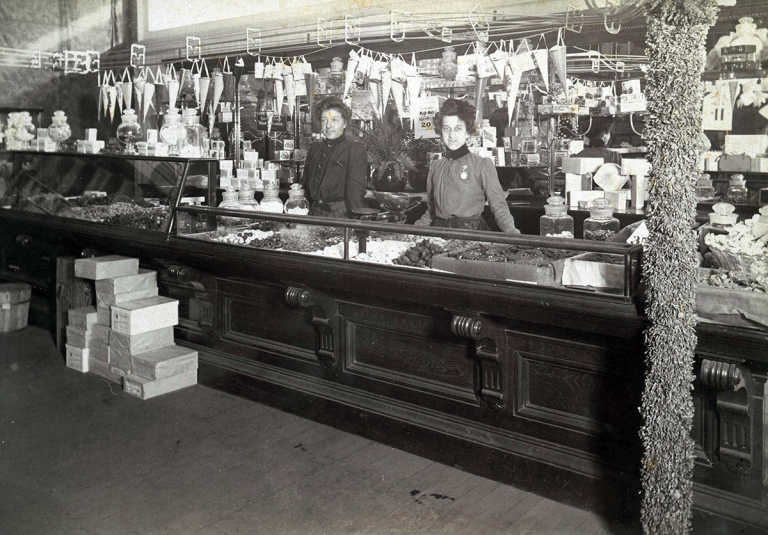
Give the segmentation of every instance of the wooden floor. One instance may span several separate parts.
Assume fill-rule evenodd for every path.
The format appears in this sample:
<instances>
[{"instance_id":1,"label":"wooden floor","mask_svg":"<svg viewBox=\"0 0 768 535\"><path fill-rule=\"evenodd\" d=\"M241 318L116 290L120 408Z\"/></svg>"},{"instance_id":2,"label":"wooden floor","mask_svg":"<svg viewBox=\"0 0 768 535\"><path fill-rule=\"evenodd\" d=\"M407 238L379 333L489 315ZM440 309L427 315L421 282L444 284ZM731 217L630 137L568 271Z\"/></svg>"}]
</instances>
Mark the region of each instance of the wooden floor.
<instances>
[{"instance_id":1,"label":"wooden floor","mask_svg":"<svg viewBox=\"0 0 768 535\"><path fill-rule=\"evenodd\" d=\"M17 534L122 533L153 534L395 534L573 534L636 533L637 529L614 524L594 514L421 458L275 409L199 386L143 402L93 374L81 374L65 367L45 331L30 327L0 337L0 532Z\"/></svg>"}]
</instances>

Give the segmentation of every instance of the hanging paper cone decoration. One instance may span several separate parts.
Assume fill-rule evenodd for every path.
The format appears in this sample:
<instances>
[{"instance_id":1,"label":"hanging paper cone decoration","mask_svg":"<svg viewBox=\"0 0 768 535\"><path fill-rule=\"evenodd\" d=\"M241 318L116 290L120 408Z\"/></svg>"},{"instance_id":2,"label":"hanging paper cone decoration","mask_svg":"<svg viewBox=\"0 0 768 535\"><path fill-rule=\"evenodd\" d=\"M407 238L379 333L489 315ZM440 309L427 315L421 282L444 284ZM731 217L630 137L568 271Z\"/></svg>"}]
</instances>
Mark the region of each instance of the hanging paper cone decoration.
<instances>
[{"instance_id":1,"label":"hanging paper cone decoration","mask_svg":"<svg viewBox=\"0 0 768 535\"><path fill-rule=\"evenodd\" d=\"M566 67L566 47L563 45L555 45L549 49L549 54L557 77L565 90L567 88Z\"/></svg>"},{"instance_id":2,"label":"hanging paper cone decoration","mask_svg":"<svg viewBox=\"0 0 768 535\"><path fill-rule=\"evenodd\" d=\"M268 133L268 136L271 131L272 126L273 122L273 115L270 113L268 113L267 116L267 135Z\"/></svg>"},{"instance_id":3,"label":"hanging paper cone decoration","mask_svg":"<svg viewBox=\"0 0 768 535\"><path fill-rule=\"evenodd\" d=\"M219 104L224 88L224 83L223 74L221 70L215 68L213 78L213 113L215 114L218 108Z\"/></svg>"},{"instance_id":4,"label":"hanging paper cone decoration","mask_svg":"<svg viewBox=\"0 0 768 535\"><path fill-rule=\"evenodd\" d=\"M402 121L404 113L403 114L404 96L404 88L402 84L393 80L391 83L391 92L397 109L398 115L400 119L401 126L404 126Z\"/></svg>"},{"instance_id":5,"label":"hanging paper cone decoration","mask_svg":"<svg viewBox=\"0 0 768 535\"><path fill-rule=\"evenodd\" d=\"M143 98L144 88L147 82L143 75L142 77L135 77L133 82L135 93L136 101L136 105L135 109L139 114L142 107L142 102Z\"/></svg>"},{"instance_id":6,"label":"hanging paper cone decoration","mask_svg":"<svg viewBox=\"0 0 768 535\"><path fill-rule=\"evenodd\" d=\"M735 105L741 89L741 83L737 80L730 80L728 83L730 92L730 97L731 105L732 109Z\"/></svg>"},{"instance_id":7,"label":"hanging paper cone decoration","mask_svg":"<svg viewBox=\"0 0 768 535\"><path fill-rule=\"evenodd\" d=\"M107 117L109 108L109 93L107 85L102 85L100 89L101 101L101 106L103 110L105 118Z\"/></svg>"},{"instance_id":8,"label":"hanging paper cone decoration","mask_svg":"<svg viewBox=\"0 0 768 535\"><path fill-rule=\"evenodd\" d=\"M295 86L293 72L290 67L286 67L283 72L283 82L285 87L285 91L287 99L288 109L288 115L292 117L294 112L295 102Z\"/></svg>"},{"instance_id":9,"label":"hanging paper cone decoration","mask_svg":"<svg viewBox=\"0 0 768 535\"><path fill-rule=\"evenodd\" d=\"M508 126L510 126L513 118L513 110L515 109L519 86L522 76L522 72L511 72L511 69L508 73L509 75L506 86L508 114Z\"/></svg>"},{"instance_id":10,"label":"hanging paper cone decoration","mask_svg":"<svg viewBox=\"0 0 768 535\"><path fill-rule=\"evenodd\" d=\"M116 101L118 108L120 114L122 115L123 107L123 95L122 88L120 83L116 83L115 85L116 93Z\"/></svg>"},{"instance_id":11,"label":"hanging paper cone decoration","mask_svg":"<svg viewBox=\"0 0 768 535\"><path fill-rule=\"evenodd\" d=\"M117 90L115 86L107 86L106 88L108 97L108 101L110 121L114 121L114 112L116 107L117 95Z\"/></svg>"},{"instance_id":12,"label":"hanging paper cone decoration","mask_svg":"<svg viewBox=\"0 0 768 535\"><path fill-rule=\"evenodd\" d=\"M201 77L200 73L192 73L193 84L193 88L195 97L196 107L200 107L201 101Z\"/></svg>"},{"instance_id":13,"label":"hanging paper cone decoration","mask_svg":"<svg viewBox=\"0 0 768 535\"><path fill-rule=\"evenodd\" d=\"M133 82L119 82L122 91L122 95L124 103L124 107L127 109L131 108L132 104L133 94Z\"/></svg>"},{"instance_id":14,"label":"hanging paper cone decoration","mask_svg":"<svg viewBox=\"0 0 768 535\"><path fill-rule=\"evenodd\" d=\"M169 96L169 108L176 108L176 101L178 96L180 84L174 77L170 79L166 79L166 85L168 90Z\"/></svg>"},{"instance_id":15,"label":"hanging paper cone decoration","mask_svg":"<svg viewBox=\"0 0 768 535\"><path fill-rule=\"evenodd\" d=\"M476 80L475 87L476 92L475 97L475 103L476 115L475 122L476 128L478 125L482 125L483 115L483 98L487 84L489 78L485 77L483 78L479 78Z\"/></svg>"},{"instance_id":16,"label":"hanging paper cone decoration","mask_svg":"<svg viewBox=\"0 0 768 535\"><path fill-rule=\"evenodd\" d=\"M765 118L768 119L768 105L766 105L759 110L759 114Z\"/></svg>"},{"instance_id":17,"label":"hanging paper cone decoration","mask_svg":"<svg viewBox=\"0 0 768 535\"><path fill-rule=\"evenodd\" d=\"M155 83L147 83L144 88L144 96L143 121L146 121L147 112L151 106L154 110L154 103Z\"/></svg>"},{"instance_id":18,"label":"hanging paper cone decoration","mask_svg":"<svg viewBox=\"0 0 768 535\"><path fill-rule=\"evenodd\" d=\"M418 115L419 111L418 106L418 101L421 84L421 78L417 76L413 77L409 76L407 79L407 83L409 102L409 108L411 120L415 121L418 120Z\"/></svg>"},{"instance_id":19,"label":"hanging paper cone decoration","mask_svg":"<svg viewBox=\"0 0 768 535\"><path fill-rule=\"evenodd\" d=\"M344 93L343 92L342 98L346 97L347 93L348 93L355 76L355 74L359 61L359 55L353 50L349 52L350 57L347 64Z\"/></svg>"},{"instance_id":20,"label":"hanging paper cone decoration","mask_svg":"<svg viewBox=\"0 0 768 535\"><path fill-rule=\"evenodd\" d=\"M392 76L391 71L387 70L383 70L381 74L382 79L381 86L381 99L380 97L381 114L382 118L384 116L391 91L392 80Z\"/></svg>"},{"instance_id":21,"label":"hanging paper cone decoration","mask_svg":"<svg viewBox=\"0 0 768 535\"><path fill-rule=\"evenodd\" d=\"M274 83L275 88L276 104L275 110L278 115L282 115L282 109L284 97L284 88L282 80L275 80Z\"/></svg>"},{"instance_id":22,"label":"hanging paper cone decoration","mask_svg":"<svg viewBox=\"0 0 768 535\"><path fill-rule=\"evenodd\" d=\"M543 79L546 89L549 90L549 55L547 49L539 49L532 52L533 58L540 73Z\"/></svg>"},{"instance_id":23,"label":"hanging paper cone decoration","mask_svg":"<svg viewBox=\"0 0 768 535\"><path fill-rule=\"evenodd\" d=\"M504 46L505 42L501 40L501 46L489 56L492 62L498 76L503 80L505 74L504 69L508 62L509 55L505 49L504 51Z\"/></svg>"},{"instance_id":24,"label":"hanging paper cone decoration","mask_svg":"<svg viewBox=\"0 0 768 535\"><path fill-rule=\"evenodd\" d=\"M381 100L380 86L379 82L369 81L369 88L373 110L376 116L380 116L381 106L380 102Z\"/></svg>"},{"instance_id":25,"label":"hanging paper cone decoration","mask_svg":"<svg viewBox=\"0 0 768 535\"><path fill-rule=\"evenodd\" d=\"M206 77L200 77L199 80L200 104L201 116L205 108L208 97L208 94L210 82L210 78Z\"/></svg>"}]
</instances>

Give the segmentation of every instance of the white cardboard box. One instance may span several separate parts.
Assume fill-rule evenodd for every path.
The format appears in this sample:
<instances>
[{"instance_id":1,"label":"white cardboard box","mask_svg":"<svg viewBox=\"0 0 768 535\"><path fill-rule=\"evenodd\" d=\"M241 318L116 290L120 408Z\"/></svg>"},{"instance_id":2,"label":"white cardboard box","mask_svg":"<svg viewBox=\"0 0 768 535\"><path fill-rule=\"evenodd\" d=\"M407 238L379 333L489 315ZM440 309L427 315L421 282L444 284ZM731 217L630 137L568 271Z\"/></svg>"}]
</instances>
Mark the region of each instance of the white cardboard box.
<instances>
[{"instance_id":1,"label":"white cardboard box","mask_svg":"<svg viewBox=\"0 0 768 535\"><path fill-rule=\"evenodd\" d=\"M577 158L563 158L562 172L581 175L588 173L594 173L604 162L604 158Z\"/></svg>"},{"instance_id":2,"label":"white cardboard box","mask_svg":"<svg viewBox=\"0 0 768 535\"><path fill-rule=\"evenodd\" d=\"M97 323L103 325L107 326L111 326L111 312L109 306L97 306Z\"/></svg>"},{"instance_id":3,"label":"white cardboard box","mask_svg":"<svg viewBox=\"0 0 768 535\"><path fill-rule=\"evenodd\" d=\"M97 323L93 325L92 340L105 344L109 344L111 333L111 328L107 325Z\"/></svg>"},{"instance_id":4,"label":"white cardboard box","mask_svg":"<svg viewBox=\"0 0 768 535\"><path fill-rule=\"evenodd\" d=\"M87 373L89 370L89 349L77 348L65 343L66 353L66 363L67 367L74 369L83 373Z\"/></svg>"},{"instance_id":5,"label":"white cardboard box","mask_svg":"<svg viewBox=\"0 0 768 535\"><path fill-rule=\"evenodd\" d=\"M156 330L166 327L178 325L178 300L159 296L142 299L111 306L112 326L113 331L133 335Z\"/></svg>"},{"instance_id":6,"label":"white cardboard box","mask_svg":"<svg viewBox=\"0 0 768 535\"><path fill-rule=\"evenodd\" d=\"M191 386L197 384L197 370L190 370L190 371L162 379L152 380L134 375L126 375L123 379L123 388L125 392L129 394L144 400Z\"/></svg>"},{"instance_id":7,"label":"white cardboard box","mask_svg":"<svg viewBox=\"0 0 768 535\"><path fill-rule=\"evenodd\" d=\"M623 158L621 166L621 175L631 175L636 176L638 175L649 176L651 168L650 164L646 159L640 158L636 159L632 158Z\"/></svg>"},{"instance_id":8,"label":"white cardboard box","mask_svg":"<svg viewBox=\"0 0 768 535\"><path fill-rule=\"evenodd\" d=\"M92 340L89 349L89 357L92 359L96 359L106 363L110 363L110 352L109 347L106 343L94 340Z\"/></svg>"},{"instance_id":9,"label":"white cardboard box","mask_svg":"<svg viewBox=\"0 0 768 535\"><path fill-rule=\"evenodd\" d=\"M122 376L120 374L113 372L109 363L96 359L91 356L89 359L89 371L112 382L120 384L122 380Z\"/></svg>"},{"instance_id":10,"label":"white cardboard box","mask_svg":"<svg viewBox=\"0 0 768 535\"><path fill-rule=\"evenodd\" d=\"M156 330L134 335L130 335L116 331L111 333L109 345L111 358L120 360L125 359L129 359L133 356L166 347L174 345L174 334L173 327L171 326Z\"/></svg>"},{"instance_id":11,"label":"white cardboard box","mask_svg":"<svg viewBox=\"0 0 768 535\"><path fill-rule=\"evenodd\" d=\"M101 293L120 294L134 292L158 287L157 286L157 271L139 269L138 275L131 275L120 277L99 280L95 282L96 293Z\"/></svg>"},{"instance_id":12,"label":"white cardboard box","mask_svg":"<svg viewBox=\"0 0 768 535\"><path fill-rule=\"evenodd\" d=\"M97 280L120 277L138 274L138 270L139 262L138 258L133 258L117 255L110 255L108 256L80 259L75 260L75 276L86 279Z\"/></svg>"},{"instance_id":13,"label":"white cardboard box","mask_svg":"<svg viewBox=\"0 0 768 535\"><path fill-rule=\"evenodd\" d=\"M91 326L97 322L97 311L95 307L90 306L76 309L70 309L68 312L68 323L70 327L83 330L88 330Z\"/></svg>"},{"instance_id":14,"label":"white cardboard box","mask_svg":"<svg viewBox=\"0 0 768 535\"><path fill-rule=\"evenodd\" d=\"M109 307L116 304L120 304L128 301L132 301L158 295L158 287L146 289L133 292L113 294L111 293L97 292L97 306Z\"/></svg>"},{"instance_id":15,"label":"white cardboard box","mask_svg":"<svg viewBox=\"0 0 768 535\"><path fill-rule=\"evenodd\" d=\"M161 379L198 369L198 351L175 345L135 355L132 358L132 374L140 376L149 379Z\"/></svg>"},{"instance_id":16,"label":"white cardboard box","mask_svg":"<svg viewBox=\"0 0 768 535\"><path fill-rule=\"evenodd\" d=\"M92 336L92 330L82 330L67 326L66 329L66 344L73 347L80 348L86 348L90 347Z\"/></svg>"}]
</instances>

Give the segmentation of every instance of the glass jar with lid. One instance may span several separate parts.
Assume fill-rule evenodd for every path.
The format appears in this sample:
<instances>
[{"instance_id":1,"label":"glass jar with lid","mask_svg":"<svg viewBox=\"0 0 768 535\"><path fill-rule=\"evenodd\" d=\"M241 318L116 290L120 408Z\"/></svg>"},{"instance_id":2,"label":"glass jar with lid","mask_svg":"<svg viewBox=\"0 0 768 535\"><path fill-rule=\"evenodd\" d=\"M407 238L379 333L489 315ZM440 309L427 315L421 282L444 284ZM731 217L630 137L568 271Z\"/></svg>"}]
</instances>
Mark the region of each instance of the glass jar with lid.
<instances>
[{"instance_id":1,"label":"glass jar with lid","mask_svg":"<svg viewBox=\"0 0 768 535\"><path fill-rule=\"evenodd\" d=\"M620 224L618 219L613 216L613 208L610 202L605 198L595 199L590 209L590 217L585 219L583 225L583 238L588 240L605 241L620 230Z\"/></svg>"},{"instance_id":2,"label":"glass jar with lid","mask_svg":"<svg viewBox=\"0 0 768 535\"><path fill-rule=\"evenodd\" d=\"M721 228L733 226L737 221L738 215L734 213L735 207L729 203L721 202L715 204L713 207L713 212L709 214L710 225L716 228Z\"/></svg>"},{"instance_id":3,"label":"glass jar with lid","mask_svg":"<svg viewBox=\"0 0 768 535\"><path fill-rule=\"evenodd\" d=\"M238 196L238 200L243 210L254 211L259 211L259 203L255 200L254 195L254 190L250 186L246 184L245 186L241 186Z\"/></svg>"},{"instance_id":4,"label":"glass jar with lid","mask_svg":"<svg viewBox=\"0 0 768 535\"><path fill-rule=\"evenodd\" d=\"M567 214L567 206L563 197L555 194L547 199L548 204L544 206L545 214L540 217L540 236L548 236L570 238L574 238L574 222L573 217Z\"/></svg>"},{"instance_id":5,"label":"glass jar with lid","mask_svg":"<svg viewBox=\"0 0 768 535\"><path fill-rule=\"evenodd\" d=\"M142 133L141 126L139 125L137 116L134 110L130 108L126 108L122 114L122 122L117 128L117 139L125 146L124 153L129 154L138 154L135 146L135 142L140 139Z\"/></svg>"},{"instance_id":6,"label":"glass jar with lid","mask_svg":"<svg viewBox=\"0 0 768 535\"><path fill-rule=\"evenodd\" d=\"M744 175L740 174L735 174L730 176L728 189L724 200L732 204L747 204L748 192Z\"/></svg>"},{"instance_id":7,"label":"glass jar with lid","mask_svg":"<svg viewBox=\"0 0 768 535\"><path fill-rule=\"evenodd\" d=\"M289 197L284 206L285 213L289 214L308 215L310 206L308 200L305 198L304 191L301 184L295 183L290 186Z\"/></svg>"},{"instance_id":8,"label":"glass jar with lid","mask_svg":"<svg viewBox=\"0 0 768 535\"><path fill-rule=\"evenodd\" d=\"M182 112L182 131L179 141L179 153L181 157L198 158L203 156L203 135L204 127L199 123L200 119L195 109L189 108Z\"/></svg>"},{"instance_id":9,"label":"glass jar with lid","mask_svg":"<svg viewBox=\"0 0 768 535\"><path fill-rule=\"evenodd\" d=\"M48 137L57 143L56 150L59 150L60 143L68 139L71 135L71 129L67 122L67 118L65 112L60 110L56 110L52 118L52 123L48 130Z\"/></svg>"},{"instance_id":10,"label":"glass jar with lid","mask_svg":"<svg viewBox=\"0 0 768 535\"><path fill-rule=\"evenodd\" d=\"M695 196L696 200L706 200L714 198L714 189L712 185L712 181L709 174L702 174L700 178L697 181L695 191Z\"/></svg>"},{"instance_id":11,"label":"glass jar with lid","mask_svg":"<svg viewBox=\"0 0 768 535\"><path fill-rule=\"evenodd\" d=\"M228 186L222 194L223 200L217 207L221 209L236 210L242 210L243 208L238 199L238 193L233 186ZM221 223L227 226L233 226L239 224L242 220L240 217L220 216L218 218Z\"/></svg>"},{"instance_id":12,"label":"glass jar with lid","mask_svg":"<svg viewBox=\"0 0 768 535\"><path fill-rule=\"evenodd\" d=\"M284 206L283 202L279 197L279 188L275 187L268 187L265 182L264 196L261 202L260 207L262 212L277 213L284 213Z\"/></svg>"},{"instance_id":13,"label":"glass jar with lid","mask_svg":"<svg viewBox=\"0 0 768 535\"><path fill-rule=\"evenodd\" d=\"M168 147L168 156L179 156L179 143L180 139L183 134L183 130L181 122L182 118L177 108L169 108L163 119L163 125L159 132L159 136Z\"/></svg>"}]
</instances>

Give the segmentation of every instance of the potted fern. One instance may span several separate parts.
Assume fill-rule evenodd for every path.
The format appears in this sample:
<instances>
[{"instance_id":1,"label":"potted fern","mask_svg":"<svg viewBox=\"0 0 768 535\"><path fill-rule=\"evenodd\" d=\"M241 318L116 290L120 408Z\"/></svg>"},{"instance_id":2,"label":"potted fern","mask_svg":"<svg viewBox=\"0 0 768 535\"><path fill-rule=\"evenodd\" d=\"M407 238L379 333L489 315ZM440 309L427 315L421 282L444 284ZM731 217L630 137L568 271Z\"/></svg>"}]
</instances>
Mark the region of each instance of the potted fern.
<instances>
[{"instance_id":1,"label":"potted fern","mask_svg":"<svg viewBox=\"0 0 768 535\"><path fill-rule=\"evenodd\" d=\"M400 192L405 189L408 179L408 172L416 166L408 154L409 149L413 141L413 133L407 130L375 117L369 130L365 131L363 135L364 142L368 155L368 160L372 170L373 186L376 191L391 192Z\"/></svg>"}]
</instances>

